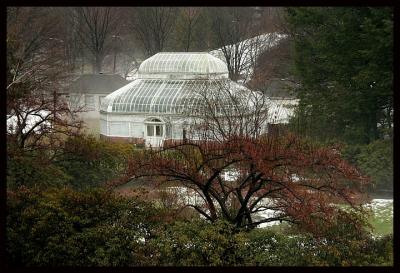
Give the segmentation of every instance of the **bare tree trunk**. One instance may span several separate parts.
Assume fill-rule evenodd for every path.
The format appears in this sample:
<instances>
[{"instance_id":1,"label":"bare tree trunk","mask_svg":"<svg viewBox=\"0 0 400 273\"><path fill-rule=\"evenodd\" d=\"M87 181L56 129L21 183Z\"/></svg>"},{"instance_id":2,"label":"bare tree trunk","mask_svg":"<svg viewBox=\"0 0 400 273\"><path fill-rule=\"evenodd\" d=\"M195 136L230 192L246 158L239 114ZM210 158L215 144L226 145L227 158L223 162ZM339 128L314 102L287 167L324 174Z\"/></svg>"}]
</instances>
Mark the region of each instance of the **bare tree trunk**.
<instances>
[{"instance_id":1,"label":"bare tree trunk","mask_svg":"<svg viewBox=\"0 0 400 273\"><path fill-rule=\"evenodd\" d=\"M96 55L95 58L94 73L98 73L102 72L102 65L104 57L103 55L99 53L99 54Z\"/></svg>"},{"instance_id":2,"label":"bare tree trunk","mask_svg":"<svg viewBox=\"0 0 400 273\"><path fill-rule=\"evenodd\" d=\"M163 50L170 37L170 35L175 24L176 14L176 8L172 7L145 7L141 8L135 8L132 13L130 23L136 35L144 50L147 57Z\"/></svg>"},{"instance_id":3,"label":"bare tree trunk","mask_svg":"<svg viewBox=\"0 0 400 273\"><path fill-rule=\"evenodd\" d=\"M98 73L102 71L102 66L103 60L106 55L112 48L111 34L118 28L119 23L116 8L108 7L80 7L74 9L73 15L76 21L80 22L78 35L82 44L89 50L93 57L93 72Z\"/></svg>"},{"instance_id":4,"label":"bare tree trunk","mask_svg":"<svg viewBox=\"0 0 400 273\"><path fill-rule=\"evenodd\" d=\"M79 131L81 124L75 117L76 111L72 111L65 102L60 99L58 92L62 90L63 86L67 81L69 69L63 45L59 36L59 21L57 16L46 8L24 8L18 9L18 15L7 23L7 89L7 122L11 124L7 131L7 139L22 151L52 148L63 140L61 135L72 135Z\"/></svg>"}]
</instances>

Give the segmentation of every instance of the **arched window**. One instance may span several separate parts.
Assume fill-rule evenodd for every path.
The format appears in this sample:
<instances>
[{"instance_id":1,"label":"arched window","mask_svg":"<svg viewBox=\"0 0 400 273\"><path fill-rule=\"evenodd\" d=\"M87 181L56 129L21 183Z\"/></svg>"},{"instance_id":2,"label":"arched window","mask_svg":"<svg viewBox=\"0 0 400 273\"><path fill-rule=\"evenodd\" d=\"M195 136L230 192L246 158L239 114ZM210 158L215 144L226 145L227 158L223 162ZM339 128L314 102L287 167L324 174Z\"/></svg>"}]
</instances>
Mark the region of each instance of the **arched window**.
<instances>
[{"instance_id":1,"label":"arched window","mask_svg":"<svg viewBox=\"0 0 400 273\"><path fill-rule=\"evenodd\" d=\"M164 122L161 120L157 118L151 118L146 121L145 120L147 135L149 137L160 137L164 136Z\"/></svg>"}]
</instances>

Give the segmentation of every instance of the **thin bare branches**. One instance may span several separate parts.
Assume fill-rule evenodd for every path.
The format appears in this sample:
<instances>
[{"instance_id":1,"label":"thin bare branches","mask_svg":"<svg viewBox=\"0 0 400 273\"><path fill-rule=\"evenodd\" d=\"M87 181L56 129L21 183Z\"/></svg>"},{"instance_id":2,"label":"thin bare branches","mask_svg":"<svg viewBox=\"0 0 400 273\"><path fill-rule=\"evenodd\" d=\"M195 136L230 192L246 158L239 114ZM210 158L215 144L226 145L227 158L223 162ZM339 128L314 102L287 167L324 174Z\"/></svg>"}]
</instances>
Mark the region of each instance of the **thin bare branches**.
<instances>
[{"instance_id":1,"label":"thin bare branches","mask_svg":"<svg viewBox=\"0 0 400 273\"><path fill-rule=\"evenodd\" d=\"M294 223L305 224L310 232L317 232L313 221L319 217L327 217L325 223L329 225L332 214L336 211L329 204L340 202L348 202L353 204L357 201L352 198L356 190L349 188L348 179L359 185L365 182L365 178L361 176L355 176L355 169L345 162L332 150L325 148L318 148L304 142L291 135L279 138L272 136L261 136L255 139L247 136L237 136L222 141L214 141L188 140L184 142L169 143L163 150L146 152L147 156L131 160L128 172L137 176L145 175L161 184L165 181L180 181L182 186L193 188L203 198L203 204L192 204L194 209L213 222L220 216L239 227L253 228L260 224L275 221L286 221ZM260 216L265 211L275 211L274 215ZM330 174L329 187L324 179L328 172ZM225 175L230 172L230 178Z\"/></svg>"},{"instance_id":2,"label":"thin bare branches","mask_svg":"<svg viewBox=\"0 0 400 273\"><path fill-rule=\"evenodd\" d=\"M177 8L171 7L142 7L133 9L130 18L130 24L143 48L146 56L148 57L162 51L166 46L172 32L172 29L175 24Z\"/></svg>"},{"instance_id":3,"label":"thin bare branches","mask_svg":"<svg viewBox=\"0 0 400 273\"><path fill-rule=\"evenodd\" d=\"M61 45L63 41L58 34L58 26L55 14L47 12L42 8L24 8L18 8L18 12L11 12L13 19L7 22L7 125L7 139L18 151L26 151L48 149L53 151L66 135L76 134L81 129L81 122L76 119L76 111L71 111L66 103L59 94L68 78L66 75L70 69L66 64L64 51Z\"/></svg>"},{"instance_id":4,"label":"thin bare branches","mask_svg":"<svg viewBox=\"0 0 400 273\"><path fill-rule=\"evenodd\" d=\"M112 45L111 37L118 27L119 22L117 15L116 8L108 7L78 7L71 11L71 15L78 24L79 28L77 32L79 38L81 42L91 53L94 59L93 71L96 73L101 72L103 59L111 49Z\"/></svg>"}]
</instances>

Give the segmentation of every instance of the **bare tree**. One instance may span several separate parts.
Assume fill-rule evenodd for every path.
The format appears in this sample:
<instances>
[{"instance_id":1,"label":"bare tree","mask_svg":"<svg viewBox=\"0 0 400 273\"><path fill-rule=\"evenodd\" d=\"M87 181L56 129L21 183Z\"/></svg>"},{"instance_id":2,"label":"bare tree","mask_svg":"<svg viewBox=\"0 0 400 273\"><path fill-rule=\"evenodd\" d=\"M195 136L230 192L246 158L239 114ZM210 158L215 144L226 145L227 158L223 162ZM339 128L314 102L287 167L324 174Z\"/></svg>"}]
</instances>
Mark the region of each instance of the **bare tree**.
<instances>
[{"instance_id":1,"label":"bare tree","mask_svg":"<svg viewBox=\"0 0 400 273\"><path fill-rule=\"evenodd\" d=\"M179 19L177 23L175 36L176 34L178 41L181 48L186 52L190 51L191 47L194 42L196 31L198 27L202 21L202 16L203 8L199 7L183 7L179 9L180 13Z\"/></svg>"},{"instance_id":2,"label":"bare tree","mask_svg":"<svg viewBox=\"0 0 400 273\"><path fill-rule=\"evenodd\" d=\"M267 29L261 20L260 15L251 8L225 8L212 10L213 20L212 29L215 34L220 50L211 52L218 55L221 53L227 64L230 78L235 81L240 81L244 83L252 76L254 69L257 65L258 56L264 51L274 45L278 37L276 33L266 33Z\"/></svg>"},{"instance_id":3,"label":"bare tree","mask_svg":"<svg viewBox=\"0 0 400 273\"><path fill-rule=\"evenodd\" d=\"M127 78L129 74L133 72L139 68L139 64L135 57L133 55L126 55L122 58L121 65L122 72L125 79Z\"/></svg>"},{"instance_id":4,"label":"bare tree","mask_svg":"<svg viewBox=\"0 0 400 273\"><path fill-rule=\"evenodd\" d=\"M58 17L59 33L59 37L61 37L64 50L66 63L70 66L73 72L77 68L78 64L78 60L82 60L83 54L82 46L79 40L78 33L78 23L72 18L71 13L72 8L60 7L55 7L53 8L47 8L50 12L54 12Z\"/></svg>"},{"instance_id":5,"label":"bare tree","mask_svg":"<svg viewBox=\"0 0 400 273\"><path fill-rule=\"evenodd\" d=\"M248 37L247 28L249 23L248 16L246 16L246 20L244 20L244 14L239 9L225 8L220 11L214 9L214 18L212 28L217 38L218 45L221 46L222 52L226 60L231 79L236 81L239 77L239 71L241 67L242 54L244 53L243 50L239 50L241 46L240 41Z\"/></svg>"},{"instance_id":6,"label":"bare tree","mask_svg":"<svg viewBox=\"0 0 400 273\"><path fill-rule=\"evenodd\" d=\"M250 136L256 138L266 132L268 117L268 109L269 107L267 98L261 93L252 91L234 82L227 80L220 80L205 83L203 88L198 88L191 90L195 96L192 105L185 115L189 117L188 124L188 137L193 139L217 141L222 142L234 136Z\"/></svg>"},{"instance_id":7,"label":"bare tree","mask_svg":"<svg viewBox=\"0 0 400 273\"><path fill-rule=\"evenodd\" d=\"M293 60L292 56L291 47L292 40L290 38L286 38L276 46L263 52L259 55L255 64L253 74L251 78L247 83L251 88L264 91L275 89L274 92L284 94L293 89L300 83L294 78L292 71Z\"/></svg>"},{"instance_id":8,"label":"bare tree","mask_svg":"<svg viewBox=\"0 0 400 273\"><path fill-rule=\"evenodd\" d=\"M117 10L117 8L109 7L78 7L73 10L72 14L74 19L78 25L78 35L83 45L89 50L93 57L93 73L101 72L103 60L106 55L112 48L112 34L117 35L119 20Z\"/></svg>"},{"instance_id":9,"label":"bare tree","mask_svg":"<svg viewBox=\"0 0 400 273\"><path fill-rule=\"evenodd\" d=\"M55 22L55 18L49 15L46 16L46 11L41 8L25 8L13 7L7 9L7 92L11 97L19 95L11 91L15 87L26 81L33 81L38 79L38 77L46 77L50 74L57 76L62 71L55 69L56 64L63 64L64 56L59 50L62 40L58 38ZM43 60L51 61L51 64L43 64ZM49 58L56 55L57 58ZM23 90L27 92L31 90Z\"/></svg>"},{"instance_id":10,"label":"bare tree","mask_svg":"<svg viewBox=\"0 0 400 273\"><path fill-rule=\"evenodd\" d=\"M240 42L249 37L248 29L250 24L250 16L248 8L224 8L222 9L214 10L214 16L212 27L217 39L218 45L220 46L228 67L229 75L232 80L237 81L240 77L240 73L243 68L243 64L245 51L244 45Z\"/></svg>"},{"instance_id":11,"label":"bare tree","mask_svg":"<svg viewBox=\"0 0 400 273\"><path fill-rule=\"evenodd\" d=\"M132 72L136 68L138 68L139 64L138 60L136 58L137 52L136 47L137 49L137 44L132 38L130 34L130 29L125 32L121 32L121 36L114 36L114 40L117 46L114 51L113 72L115 73L117 72L125 78L127 78L128 74ZM118 55L118 60L115 59Z\"/></svg>"},{"instance_id":12,"label":"bare tree","mask_svg":"<svg viewBox=\"0 0 400 273\"><path fill-rule=\"evenodd\" d=\"M141 43L146 57L150 56L165 49L165 48L170 37L175 24L177 9L173 7L141 7L132 9L132 12L130 18L130 23L135 33L137 40Z\"/></svg>"},{"instance_id":13,"label":"bare tree","mask_svg":"<svg viewBox=\"0 0 400 273\"><path fill-rule=\"evenodd\" d=\"M59 36L59 29L58 18L46 8L9 8L7 22L7 123L8 127L7 136L10 144L20 150L33 150L58 145L61 135L76 134L82 125L75 117L75 112L70 110L64 101L60 98L59 93L63 88L67 79L66 75L70 69L66 66L64 46Z\"/></svg>"}]
</instances>

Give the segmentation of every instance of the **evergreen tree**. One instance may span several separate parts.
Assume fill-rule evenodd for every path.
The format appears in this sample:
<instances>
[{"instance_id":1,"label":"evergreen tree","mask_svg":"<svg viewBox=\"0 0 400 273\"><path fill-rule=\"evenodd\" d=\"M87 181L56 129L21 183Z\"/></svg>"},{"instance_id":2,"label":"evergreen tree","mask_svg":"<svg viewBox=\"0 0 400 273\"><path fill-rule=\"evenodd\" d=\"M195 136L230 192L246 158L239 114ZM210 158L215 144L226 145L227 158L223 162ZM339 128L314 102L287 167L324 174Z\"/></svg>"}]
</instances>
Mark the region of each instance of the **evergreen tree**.
<instances>
[{"instance_id":1,"label":"evergreen tree","mask_svg":"<svg viewBox=\"0 0 400 273\"><path fill-rule=\"evenodd\" d=\"M297 120L304 133L315 136L324 140L333 138L351 143L369 143L379 138L392 129L393 99L392 67L393 33L393 9L388 7L382 8L357 7L305 8L286 8L286 19L294 41L295 71L301 82L301 86L298 93L300 99L300 103Z\"/></svg>"}]
</instances>

